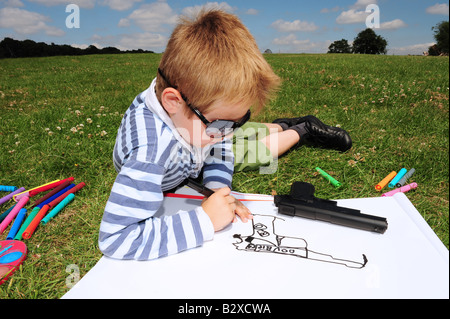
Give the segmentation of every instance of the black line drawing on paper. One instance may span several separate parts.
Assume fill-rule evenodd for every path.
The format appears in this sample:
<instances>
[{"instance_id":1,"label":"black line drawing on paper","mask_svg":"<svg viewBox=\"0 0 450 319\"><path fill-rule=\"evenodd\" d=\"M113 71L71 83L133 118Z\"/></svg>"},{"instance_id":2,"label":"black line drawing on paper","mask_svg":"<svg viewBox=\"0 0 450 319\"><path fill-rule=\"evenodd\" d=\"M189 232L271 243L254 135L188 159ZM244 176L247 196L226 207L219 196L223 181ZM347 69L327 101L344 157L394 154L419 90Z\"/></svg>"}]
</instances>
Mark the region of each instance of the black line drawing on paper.
<instances>
[{"instance_id":1,"label":"black line drawing on paper","mask_svg":"<svg viewBox=\"0 0 450 319\"><path fill-rule=\"evenodd\" d=\"M248 251L246 252L269 253L286 255L308 259L318 261L343 265L349 268L362 269L367 264L368 260L364 254L362 254L362 262L336 258L331 255L310 250L305 239L280 235L276 233L276 229L275 225L276 221L284 221L284 219L270 215L265 215L253 214L252 227L254 232L250 235L246 235L236 234L232 236L239 241L233 244L237 250Z\"/></svg>"}]
</instances>

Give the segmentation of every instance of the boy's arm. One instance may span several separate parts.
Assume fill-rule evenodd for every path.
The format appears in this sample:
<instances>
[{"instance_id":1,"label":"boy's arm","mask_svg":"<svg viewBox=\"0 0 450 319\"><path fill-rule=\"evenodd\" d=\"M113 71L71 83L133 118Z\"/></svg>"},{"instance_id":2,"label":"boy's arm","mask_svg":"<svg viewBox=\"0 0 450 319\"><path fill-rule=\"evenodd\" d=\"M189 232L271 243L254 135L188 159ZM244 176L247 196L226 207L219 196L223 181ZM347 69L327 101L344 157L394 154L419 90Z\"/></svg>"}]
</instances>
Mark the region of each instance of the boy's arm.
<instances>
[{"instance_id":1,"label":"boy's arm","mask_svg":"<svg viewBox=\"0 0 450 319\"><path fill-rule=\"evenodd\" d=\"M203 182L206 187L217 190L224 187L228 187L231 189L232 178L234 171L234 162L235 158L234 156L232 139L225 139L222 142L214 145L211 151L210 157L205 161L204 170ZM243 205L240 201L235 199L235 203L236 207L235 212L241 219L244 222L246 222L254 217L248 208Z\"/></svg>"},{"instance_id":2,"label":"boy's arm","mask_svg":"<svg viewBox=\"0 0 450 319\"><path fill-rule=\"evenodd\" d=\"M234 171L234 155L232 147L232 139L226 138L221 142L214 145L211 150L210 154L205 161L203 172L203 184L209 188L213 189L217 189L225 187L229 187L231 190L232 179Z\"/></svg>"},{"instance_id":3,"label":"boy's arm","mask_svg":"<svg viewBox=\"0 0 450 319\"><path fill-rule=\"evenodd\" d=\"M118 259L126 259L147 260L177 253L181 251L202 245L204 241L211 240L214 234L214 228L209 218L201 207L188 212L180 212L172 216L153 217L162 204L163 196L161 185L164 174L164 168L155 164L137 161L130 159L122 168L115 181L108 200L100 227L99 242L100 250L107 256Z\"/></svg>"}]
</instances>

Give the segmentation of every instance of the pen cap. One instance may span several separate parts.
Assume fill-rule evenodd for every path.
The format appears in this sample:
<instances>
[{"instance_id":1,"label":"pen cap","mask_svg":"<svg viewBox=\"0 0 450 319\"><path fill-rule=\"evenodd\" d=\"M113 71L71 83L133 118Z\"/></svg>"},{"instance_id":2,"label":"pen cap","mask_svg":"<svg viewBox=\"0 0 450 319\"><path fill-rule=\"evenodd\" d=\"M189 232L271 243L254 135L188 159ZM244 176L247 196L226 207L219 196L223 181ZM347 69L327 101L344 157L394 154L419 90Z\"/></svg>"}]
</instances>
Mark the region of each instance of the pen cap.
<instances>
[{"instance_id":1,"label":"pen cap","mask_svg":"<svg viewBox=\"0 0 450 319\"><path fill-rule=\"evenodd\" d=\"M404 186L409 178L411 178L414 173L415 173L415 169L413 168L407 172L397 183L396 186L399 187Z\"/></svg>"},{"instance_id":2,"label":"pen cap","mask_svg":"<svg viewBox=\"0 0 450 319\"><path fill-rule=\"evenodd\" d=\"M417 188L418 186L418 184L416 183L414 183L398 188L389 192L382 194L382 197L389 197L401 192L404 193L409 192L409 191Z\"/></svg>"},{"instance_id":3,"label":"pen cap","mask_svg":"<svg viewBox=\"0 0 450 319\"><path fill-rule=\"evenodd\" d=\"M390 188L394 188L397 183L407 172L408 171L404 168L402 168L399 172L392 180L388 185Z\"/></svg>"},{"instance_id":4,"label":"pen cap","mask_svg":"<svg viewBox=\"0 0 450 319\"><path fill-rule=\"evenodd\" d=\"M12 209L14 209L15 205L14 205L8 209L3 213L0 216L0 222L1 222L8 216Z\"/></svg>"},{"instance_id":5,"label":"pen cap","mask_svg":"<svg viewBox=\"0 0 450 319\"><path fill-rule=\"evenodd\" d=\"M24 191L26 190L24 189L26 188L22 187L13 192L1 198L0 199L0 205L4 204L5 203L11 199L14 195L19 194Z\"/></svg>"},{"instance_id":6,"label":"pen cap","mask_svg":"<svg viewBox=\"0 0 450 319\"><path fill-rule=\"evenodd\" d=\"M65 198L66 198L68 194L77 192L85 186L85 184L86 183L82 182L78 184L65 193L58 197L48 204L50 207L54 207Z\"/></svg>"},{"instance_id":7,"label":"pen cap","mask_svg":"<svg viewBox=\"0 0 450 319\"><path fill-rule=\"evenodd\" d=\"M63 199L60 203L41 220L41 224L46 224L49 220L55 216L66 206L74 199L75 195L72 193L70 193L67 197Z\"/></svg>"},{"instance_id":8,"label":"pen cap","mask_svg":"<svg viewBox=\"0 0 450 319\"><path fill-rule=\"evenodd\" d=\"M320 168L318 167L314 168L326 179L334 186L338 188L341 186L342 186L342 184L330 175Z\"/></svg>"},{"instance_id":9,"label":"pen cap","mask_svg":"<svg viewBox=\"0 0 450 319\"><path fill-rule=\"evenodd\" d=\"M381 191L396 175L397 174L396 171L393 171L380 182L375 186L375 188L377 191Z\"/></svg>"},{"instance_id":10,"label":"pen cap","mask_svg":"<svg viewBox=\"0 0 450 319\"><path fill-rule=\"evenodd\" d=\"M17 190L18 188L16 186L12 186L0 185L0 191L7 192L13 192Z\"/></svg>"},{"instance_id":11,"label":"pen cap","mask_svg":"<svg viewBox=\"0 0 450 319\"><path fill-rule=\"evenodd\" d=\"M32 221L41 209L41 208L37 206L33 208L33 209L25 220L20 228L16 234L14 238L14 240L21 240L23 232L27 229L28 226Z\"/></svg>"},{"instance_id":12,"label":"pen cap","mask_svg":"<svg viewBox=\"0 0 450 319\"><path fill-rule=\"evenodd\" d=\"M417 188L418 186L418 184L416 183L411 183L411 184L404 186L400 188L401 192L403 192L404 193Z\"/></svg>"},{"instance_id":13,"label":"pen cap","mask_svg":"<svg viewBox=\"0 0 450 319\"><path fill-rule=\"evenodd\" d=\"M75 178L71 177L62 181L64 182L58 185L58 186L48 193L39 199L35 201L32 205L35 206L43 202L67 187L74 179Z\"/></svg>"},{"instance_id":14,"label":"pen cap","mask_svg":"<svg viewBox=\"0 0 450 319\"><path fill-rule=\"evenodd\" d=\"M0 225L0 233L4 233L3 232L8 226L11 222L17 215L19 212L21 208L23 208L28 201L29 199L29 197L25 196L26 197L22 197L20 200L14 207L8 215L2 222Z\"/></svg>"},{"instance_id":15,"label":"pen cap","mask_svg":"<svg viewBox=\"0 0 450 319\"><path fill-rule=\"evenodd\" d=\"M23 208L19 211L19 212L6 238L8 240L12 240L15 236L19 229L26 215L27 209Z\"/></svg>"},{"instance_id":16,"label":"pen cap","mask_svg":"<svg viewBox=\"0 0 450 319\"><path fill-rule=\"evenodd\" d=\"M34 218L24 231L22 235L23 239L27 239L31 238L31 237L42 219L48 211L50 207L47 204L42 207Z\"/></svg>"},{"instance_id":17,"label":"pen cap","mask_svg":"<svg viewBox=\"0 0 450 319\"><path fill-rule=\"evenodd\" d=\"M25 197L23 196L32 197L35 195L30 195L30 191L31 192L35 190L40 189L48 185L52 184L56 182L58 182L58 180L56 180L49 183L47 183L43 185L30 189L21 193L14 195L13 198L16 202L19 202L20 198Z\"/></svg>"}]
</instances>

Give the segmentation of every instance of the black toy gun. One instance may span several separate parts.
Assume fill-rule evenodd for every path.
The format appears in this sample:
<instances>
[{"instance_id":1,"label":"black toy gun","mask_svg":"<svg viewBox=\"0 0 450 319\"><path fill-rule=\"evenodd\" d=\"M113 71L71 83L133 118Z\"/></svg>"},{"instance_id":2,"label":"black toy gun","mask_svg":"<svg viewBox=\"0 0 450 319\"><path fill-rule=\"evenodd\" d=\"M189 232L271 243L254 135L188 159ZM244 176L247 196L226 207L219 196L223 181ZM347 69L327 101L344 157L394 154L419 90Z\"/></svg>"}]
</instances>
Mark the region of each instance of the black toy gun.
<instances>
[{"instance_id":1,"label":"black toy gun","mask_svg":"<svg viewBox=\"0 0 450 319\"><path fill-rule=\"evenodd\" d=\"M280 214L302 217L317 220L329 222L335 224L359 229L383 234L387 230L388 224L386 218L376 216L361 214L360 210L351 209L337 206L337 202L314 197L315 189L313 185L305 182L295 182L291 187L291 191L290 195L275 195L274 202L278 208Z\"/></svg>"}]
</instances>

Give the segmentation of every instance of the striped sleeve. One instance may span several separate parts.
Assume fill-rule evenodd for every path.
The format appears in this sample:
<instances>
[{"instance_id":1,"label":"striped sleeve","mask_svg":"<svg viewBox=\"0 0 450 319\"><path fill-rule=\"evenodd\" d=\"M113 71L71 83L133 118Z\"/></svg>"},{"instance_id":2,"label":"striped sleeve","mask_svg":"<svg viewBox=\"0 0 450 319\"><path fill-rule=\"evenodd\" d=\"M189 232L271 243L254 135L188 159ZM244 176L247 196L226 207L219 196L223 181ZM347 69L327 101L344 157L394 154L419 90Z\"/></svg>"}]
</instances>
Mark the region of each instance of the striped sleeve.
<instances>
[{"instance_id":1,"label":"striped sleeve","mask_svg":"<svg viewBox=\"0 0 450 319\"><path fill-rule=\"evenodd\" d=\"M209 218L201 207L188 212L181 211L174 215L157 217L154 216L163 203L163 193L161 189L162 180L164 175L164 168L156 164L130 159L121 169L113 185L110 196L105 209L100 227L99 246L104 255L117 259L149 260L177 253L184 250L200 246L207 240L211 240L214 235L214 228Z\"/></svg>"},{"instance_id":2,"label":"striped sleeve","mask_svg":"<svg viewBox=\"0 0 450 319\"><path fill-rule=\"evenodd\" d=\"M203 172L203 183L208 187L212 189L222 188L228 186L231 190L232 178L234 171L234 154L232 148L232 139L224 139L222 142L215 144L212 148L208 158L205 161Z\"/></svg>"}]
</instances>

